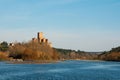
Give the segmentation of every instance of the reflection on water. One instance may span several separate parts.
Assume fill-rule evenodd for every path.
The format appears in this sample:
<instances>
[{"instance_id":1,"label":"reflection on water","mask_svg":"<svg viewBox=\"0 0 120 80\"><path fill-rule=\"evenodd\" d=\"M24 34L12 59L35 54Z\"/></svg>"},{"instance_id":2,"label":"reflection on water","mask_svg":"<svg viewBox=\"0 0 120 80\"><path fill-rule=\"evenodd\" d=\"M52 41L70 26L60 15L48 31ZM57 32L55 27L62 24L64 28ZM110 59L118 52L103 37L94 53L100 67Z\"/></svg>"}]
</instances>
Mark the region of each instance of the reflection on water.
<instances>
[{"instance_id":1,"label":"reflection on water","mask_svg":"<svg viewBox=\"0 0 120 80\"><path fill-rule=\"evenodd\" d=\"M3 62L0 62L0 80L120 80L120 62L113 62L97 61L75 61L69 60L71 61L65 61L57 63L43 64L7 64Z\"/></svg>"}]
</instances>

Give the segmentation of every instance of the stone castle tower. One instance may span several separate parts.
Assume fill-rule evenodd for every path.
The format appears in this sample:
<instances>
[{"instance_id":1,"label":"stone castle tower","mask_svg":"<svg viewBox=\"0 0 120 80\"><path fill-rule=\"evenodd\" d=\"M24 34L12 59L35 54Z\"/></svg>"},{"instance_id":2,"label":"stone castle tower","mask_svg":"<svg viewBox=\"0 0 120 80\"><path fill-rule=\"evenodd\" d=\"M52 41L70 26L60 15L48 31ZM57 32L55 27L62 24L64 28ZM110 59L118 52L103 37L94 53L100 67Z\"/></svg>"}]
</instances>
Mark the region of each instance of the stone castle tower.
<instances>
[{"instance_id":1,"label":"stone castle tower","mask_svg":"<svg viewBox=\"0 0 120 80\"><path fill-rule=\"evenodd\" d=\"M48 43L48 39L45 39L43 36L43 32L38 32L38 36L37 34L38 39L37 37L39 43Z\"/></svg>"},{"instance_id":2,"label":"stone castle tower","mask_svg":"<svg viewBox=\"0 0 120 80\"><path fill-rule=\"evenodd\" d=\"M37 34L37 38L33 38L32 41L40 43L44 43L50 45L48 46L52 47L52 45L49 41L48 43L48 39L44 38L43 33L44 32L38 32Z\"/></svg>"},{"instance_id":3,"label":"stone castle tower","mask_svg":"<svg viewBox=\"0 0 120 80\"><path fill-rule=\"evenodd\" d=\"M39 42L40 40L40 43L43 38L43 32L38 32L37 38Z\"/></svg>"}]
</instances>

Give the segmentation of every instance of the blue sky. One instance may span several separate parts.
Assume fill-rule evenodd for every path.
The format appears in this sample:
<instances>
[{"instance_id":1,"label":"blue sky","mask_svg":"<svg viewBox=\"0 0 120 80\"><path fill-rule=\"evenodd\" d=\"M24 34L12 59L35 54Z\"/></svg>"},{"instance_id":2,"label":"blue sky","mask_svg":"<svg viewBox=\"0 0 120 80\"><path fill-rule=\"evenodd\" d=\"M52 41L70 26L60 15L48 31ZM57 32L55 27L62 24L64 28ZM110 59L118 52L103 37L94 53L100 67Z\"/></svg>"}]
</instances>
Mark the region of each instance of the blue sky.
<instances>
[{"instance_id":1,"label":"blue sky","mask_svg":"<svg viewBox=\"0 0 120 80\"><path fill-rule=\"evenodd\" d=\"M120 0L0 0L0 33L1 31L0 37L0 41L6 41L10 42L19 41L27 41L31 39L32 37L36 37L36 33L41 31L45 33L45 37L49 39L52 43L54 47L61 48L73 49L78 50L78 49L86 51L102 51L109 50L114 47L120 46L120 36L119 38L120 30Z\"/></svg>"}]
</instances>

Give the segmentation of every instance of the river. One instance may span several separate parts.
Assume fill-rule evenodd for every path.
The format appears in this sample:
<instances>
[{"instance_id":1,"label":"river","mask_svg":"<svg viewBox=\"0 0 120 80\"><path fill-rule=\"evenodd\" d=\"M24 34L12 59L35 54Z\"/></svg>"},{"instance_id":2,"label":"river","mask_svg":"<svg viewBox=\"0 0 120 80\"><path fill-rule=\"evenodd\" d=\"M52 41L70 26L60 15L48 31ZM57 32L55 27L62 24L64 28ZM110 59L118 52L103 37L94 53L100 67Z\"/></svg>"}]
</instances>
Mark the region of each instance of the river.
<instances>
[{"instance_id":1,"label":"river","mask_svg":"<svg viewBox=\"0 0 120 80\"><path fill-rule=\"evenodd\" d=\"M120 62L115 62L99 61L81 61L69 60L67 61L63 61L56 63L40 64L9 64L4 62L0 62L0 80L120 80Z\"/></svg>"}]
</instances>

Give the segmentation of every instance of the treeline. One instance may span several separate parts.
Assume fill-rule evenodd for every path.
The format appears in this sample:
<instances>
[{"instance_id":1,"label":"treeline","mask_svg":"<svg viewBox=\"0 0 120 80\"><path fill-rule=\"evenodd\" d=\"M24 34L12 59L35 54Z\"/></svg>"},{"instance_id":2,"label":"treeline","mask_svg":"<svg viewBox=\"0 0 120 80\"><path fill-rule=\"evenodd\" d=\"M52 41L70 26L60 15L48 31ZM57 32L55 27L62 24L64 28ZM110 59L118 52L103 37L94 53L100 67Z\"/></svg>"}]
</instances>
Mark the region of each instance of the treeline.
<instances>
[{"instance_id":1,"label":"treeline","mask_svg":"<svg viewBox=\"0 0 120 80\"><path fill-rule=\"evenodd\" d=\"M106 51L99 55L98 54L98 59L102 60L111 61L120 61L120 47L115 47L117 48L113 48L109 51Z\"/></svg>"},{"instance_id":2,"label":"treeline","mask_svg":"<svg viewBox=\"0 0 120 80\"><path fill-rule=\"evenodd\" d=\"M83 51L78 50L78 51L73 50L69 49L63 49L55 48L59 54L60 55L60 59L75 59L88 60L92 60L97 58L97 54L90 53Z\"/></svg>"}]
</instances>

